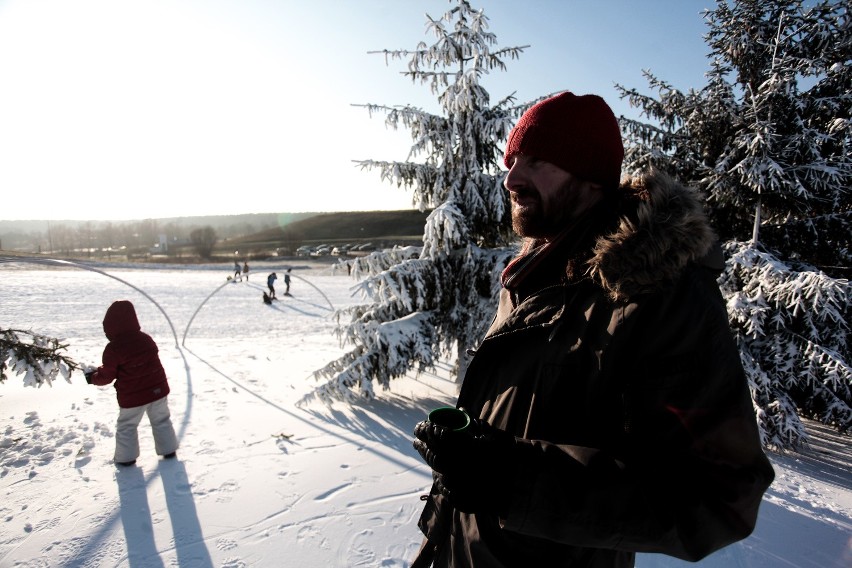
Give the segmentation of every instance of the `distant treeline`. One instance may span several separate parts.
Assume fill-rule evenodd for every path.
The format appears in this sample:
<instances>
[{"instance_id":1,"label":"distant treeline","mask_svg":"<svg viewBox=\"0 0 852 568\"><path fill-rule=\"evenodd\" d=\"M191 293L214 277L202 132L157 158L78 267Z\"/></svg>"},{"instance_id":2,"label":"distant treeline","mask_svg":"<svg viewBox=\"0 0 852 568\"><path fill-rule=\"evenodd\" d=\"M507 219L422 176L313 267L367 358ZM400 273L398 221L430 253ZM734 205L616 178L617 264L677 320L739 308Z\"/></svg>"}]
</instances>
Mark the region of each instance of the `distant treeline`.
<instances>
[{"instance_id":1,"label":"distant treeline","mask_svg":"<svg viewBox=\"0 0 852 568\"><path fill-rule=\"evenodd\" d=\"M19 252L71 254L76 251L111 251L128 250L136 252L146 251L151 247L159 245L163 239L172 243L188 243L191 231L204 227L212 227L220 239L251 234L312 216L317 213L290 214L286 213L268 213L264 214L252 214L185 217L120 221L68 220L53 221L39 220L13 221L0 221L0 249Z\"/></svg>"},{"instance_id":2,"label":"distant treeline","mask_svg":"<svg viewBox=\"0 0 852 568\"><path fill-rule=\"evenodd\" d=\"M342 213L278 213L206 216L120 221L0 221L0 249L23 253L48 253L66 256L85 256L110 257L114 255L142 256L154 253L181 255L193 255L193 233L203 228L209 234L211 228L215 237L214 253L241 247L245 254L267 254L282 248L287 252L303 244L355 242L376 239L395 241L410 241L421 236L428 212L407 211L346 212Z\"/></svg>"}]
</instances>

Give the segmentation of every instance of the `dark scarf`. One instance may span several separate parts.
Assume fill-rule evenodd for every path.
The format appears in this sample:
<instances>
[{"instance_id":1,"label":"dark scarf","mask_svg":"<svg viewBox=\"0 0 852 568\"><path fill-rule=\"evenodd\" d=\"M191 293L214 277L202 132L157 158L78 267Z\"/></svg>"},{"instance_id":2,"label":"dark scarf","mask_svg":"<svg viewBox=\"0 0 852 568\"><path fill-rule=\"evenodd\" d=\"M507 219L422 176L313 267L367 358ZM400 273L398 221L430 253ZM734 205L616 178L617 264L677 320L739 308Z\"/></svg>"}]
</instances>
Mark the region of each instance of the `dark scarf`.
<instances>
[{"instance_id":1,"label":"dark scarf","mask_svg":"<svg viewBox=\"0 0 852 568\"><path fill-rule=\"evenodd\" d=\"M533 293L549 286L573 282L585 277L589 269L588 262L593 255L593 249L598 238L611 230L617 219L611 199L604 199L586 214L549 240L528 240L517 257L508 264L501 274L501 285L510 291L515 305Z\"/></svg>"}]
</instances>

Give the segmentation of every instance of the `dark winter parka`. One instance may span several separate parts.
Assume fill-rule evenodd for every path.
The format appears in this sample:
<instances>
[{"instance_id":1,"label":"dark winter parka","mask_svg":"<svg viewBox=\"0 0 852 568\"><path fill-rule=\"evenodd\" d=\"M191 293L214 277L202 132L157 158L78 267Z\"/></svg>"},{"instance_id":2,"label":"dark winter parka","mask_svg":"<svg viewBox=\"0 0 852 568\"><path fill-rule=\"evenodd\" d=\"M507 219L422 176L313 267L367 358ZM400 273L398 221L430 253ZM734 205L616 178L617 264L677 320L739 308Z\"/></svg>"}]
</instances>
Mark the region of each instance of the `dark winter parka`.
<instances>
[{"instance_id":1,"label":"dark winter parka","mask_svg":"<svg viewBox=\"0 0 852 568\"><path fill-rule=\"evenodd\" d=\"M125 300L114 302L108 309L103 321L104 332L109 342L103 351L102 364L92 376L92 383L98 385L107 385L114 381L119 407L130 408L145 405L167 396L170 390L165 372L158 355L158 347L152 338L141 330L133 304Z\"/></svg>"},{"instance_id":2,"label":"dark winter parka","mask_svg":"<svg viewBox=\"0 0 852 568\"><path fill-rule=\"evenodd\" d=\"M553 241L527 251L506 268L497 316L467 371L457 404L479 418L518 437L527 458L514 470L511 483L493 499L503 500L503 517L458 512L433 488L419 523L428 540L420 556L435 555L434 566L519 567L633 567L635 552L658 552L693 561L752 533L762 495L775 475L761 447L751 399L716 278L723 262L697 196L659 173L625 182L594 211Z\"/></svg>"}]
</instances>

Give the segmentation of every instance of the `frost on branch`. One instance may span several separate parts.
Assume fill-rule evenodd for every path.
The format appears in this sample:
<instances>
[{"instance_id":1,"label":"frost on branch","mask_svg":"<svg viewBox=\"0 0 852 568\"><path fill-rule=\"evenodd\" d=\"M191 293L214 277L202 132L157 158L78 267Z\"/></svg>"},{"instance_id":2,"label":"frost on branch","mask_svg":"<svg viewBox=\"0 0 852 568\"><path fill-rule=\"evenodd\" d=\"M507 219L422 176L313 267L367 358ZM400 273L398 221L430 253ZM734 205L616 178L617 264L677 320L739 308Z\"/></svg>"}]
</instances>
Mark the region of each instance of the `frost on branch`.
<instances>
[{"instance_id":1,"label":"frost on branch","mask_svg":"<svg viewBox=\"0 0 852 568\"><path fill-rule=\"evenodd\" d=\"M35 386L39 387L46 383L50 386L59 373L69 383L72 370L79 369L79 365L70 358L60 352L68 347L57 339L22 330L8 329L0 331L0 382L5 382L10 372L15 375L23 375L24 386Z\"/></svg>"},{"instance_id":2,"label":"frost on branch","mask_svg":"<svg viewBox=\"0 0 852 568\"><path fill-rule=\"evenodd\" d=\"M381 323L374 320L366 320L352 332L358 336L360 344L352 351L318 371L317 375L334 377L311 394L324 400L343 399L350 402L354 401L356 392L363 398L371 399L375 396L372 381L362 379L370 375L384 388L388 388L390 379L409 370L413 360L423 369L434 365L432 344L434 327L430 321L430 313L415 312L398 319Z\"/></svg>"},{"instance_id":3,"label":"frost on branch","mask_svg":"<svg viewBox=\"0 0 852 568\"><path fill-rule=\"evenodd\" d=\"M467 226L464 217L459 208L451 202L446 202L434 210L426 220L423 256L427 258L435 258L440 256L443 251L456 249L465 244L469 240Z\"/></svg>"}]
</instances>

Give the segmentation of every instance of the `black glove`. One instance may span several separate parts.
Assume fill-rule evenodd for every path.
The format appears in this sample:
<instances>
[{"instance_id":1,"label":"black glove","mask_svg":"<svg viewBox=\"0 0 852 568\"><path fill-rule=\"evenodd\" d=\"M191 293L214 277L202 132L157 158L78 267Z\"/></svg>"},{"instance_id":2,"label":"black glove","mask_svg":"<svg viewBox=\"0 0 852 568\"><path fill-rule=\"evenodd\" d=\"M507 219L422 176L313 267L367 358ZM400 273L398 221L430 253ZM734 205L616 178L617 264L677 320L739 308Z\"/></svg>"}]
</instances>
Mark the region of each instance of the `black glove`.
<instances>
[{"instance_id":1,"label":"black glove","mask_svg":"<svg viewBox=\"0 0 852 568\"><path fill-rule=\"evenodd\" d=\"M95 370L92 370L84 372L85 379L88 384L92 384L92 377L96 371Z\"/></svg>"},{"instance_id":2,"label":"black glove","mask_svg":"<svg viewBox=\"0 0 852 568\"><path fill-rule=\"evenodd\" d=\"M505 497L509 485L516 473L519 459L516 440L513 436L478 419L473 419L467 430L460 432L424 420L415 426L413 445L427 464L436 472L436 487L455 508L466 513L486 513L499 515L504 512L507 501Z\"/></svg>"}]
</instances>

